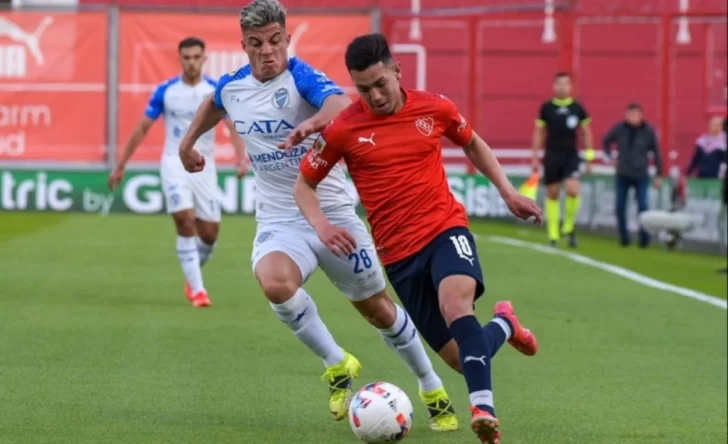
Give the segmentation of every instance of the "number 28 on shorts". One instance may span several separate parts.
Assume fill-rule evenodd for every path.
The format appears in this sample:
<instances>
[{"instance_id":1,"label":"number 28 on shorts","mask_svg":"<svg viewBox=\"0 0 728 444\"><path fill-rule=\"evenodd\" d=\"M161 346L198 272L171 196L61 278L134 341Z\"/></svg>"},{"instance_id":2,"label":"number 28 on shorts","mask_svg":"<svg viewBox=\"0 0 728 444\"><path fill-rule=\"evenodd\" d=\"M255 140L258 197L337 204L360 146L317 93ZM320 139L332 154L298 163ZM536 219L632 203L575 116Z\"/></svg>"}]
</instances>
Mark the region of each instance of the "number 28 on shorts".
<instances>
[{"instance_id":1,"label":"number 28 on shorts","mask_svg":"<svg viewBox=\"0 0 728 444\"><path fill-rule=\"evenodd\" d=\"M349 255L348 258L353 267L353 271L355 274L359 274L371 268L373 264L371 258L368 253L365 249L358 250Z\"/></svg>"}]
</instances>

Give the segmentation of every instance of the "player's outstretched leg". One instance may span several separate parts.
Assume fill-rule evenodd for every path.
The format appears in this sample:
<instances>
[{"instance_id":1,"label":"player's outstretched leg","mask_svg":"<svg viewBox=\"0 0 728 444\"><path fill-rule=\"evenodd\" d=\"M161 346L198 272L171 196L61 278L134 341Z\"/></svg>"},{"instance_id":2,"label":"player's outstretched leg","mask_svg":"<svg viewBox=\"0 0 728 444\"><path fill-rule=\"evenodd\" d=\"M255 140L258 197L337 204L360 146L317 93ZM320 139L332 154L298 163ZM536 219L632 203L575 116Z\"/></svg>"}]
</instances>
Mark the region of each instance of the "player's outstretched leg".
<instances>
[{"instance_id":1,"label":"player's outstretched leg","mask_svg":"<svg viewBox=\"0 0 728 444\"><path fill-rule=\"evenodd\" d=\"M535 355L538 349L538 343L536 338L530 330L523 327L517 317L511 301L500 301L494 305L493 312L495 317L491 323L498 322L506 334L506 338L513 347L523 354L529 356ZM497 329L493 329L494 333L498 333ZM501 338L496 338L497 342Z\"/></svg>"},{"instance_id":2,"label":"player's outstretched leg","mask_svg":"<svg viewBox=\"0 0 728 444\"><path fill-rule=\"evenodd\" d=\"M530 330L523 327L516 315L512 304L509 300L496 303L493 310L494 318L483 327L488 349L490 353L489 359L492 360L505 341L525 355L530 356L535 355L538 349L537 340ZM492 409L492 403L480 406L476 404L477 400L473 400L471 392L471 410L473 414L471 422L474 432L478 435L482 442L489 443L499 443L500 433L498 421L495 417L495 413ZM488 395L492 401L492 392Z\"/></svg>"},{"instance_id":3,"label":"player's outstretched leg","mask_svg":"<svg viewBox=\"0 0 728 444\"><path fill-rule=\"evenodd\" d=\"M432 363L428 356L415 326L408 314L398 305L394 303L385 290L362 301L354 302L355 306L360 312L372 325L378 329L385 343L398 354L418 380L420 398L427 406L430 417L429 423L432 430L442 432L458 430L459 422L449 397L441 380L434 370Z\"/></svg>"},{"instance_id":4,"label":"player's outstretched leg","mask_svg":"<svg viewBox=\"0 0 728 444\"><path fill-rule=\"evenodd\" d=\"M506 330L497 319L484 327L482 327L473 313L473 303L478 283L472 277L463 275L452 275L443 279L439 286L439 298L441 312L459 349L461 367L469 390L472 416L471 427L482 443L499 444L501 435L499 422L494 409L491 375L491 359L495 351L508 339Z\"/></svg>"},{"instance_id":5,"label":"player's outstretched leg","mask_svg":"<svg viewBox=\"0 0 728 444\"><path fill-rule=\"evenodd\" d=\"M265 256L255 265L255 273L261 287L277 317L292 330L296 337L310 350L324 362L326 370L322 378L329 383L329 412L337 422L347 416L352 394L352 382L359 374L362 365L354 356L344 351L336 342L320 317L314 300L302 287L302 271L287 254L276 251Z\"/></svg>"},{"instance_id":6,"label":"player's outstretched leg","mask_svg":"<svg viewBox=\"0 0 728 444\"><path fill-rule=\"evenodd\" d=\"M173 216L178 234L177 241L177 253L179 262L184 274L186 282L185 291L187 297L194 307L206 307L211 304L203 282L199 254L196 243L196 230L194 214L192 210L188 209L173 213Z\"/></svg>"}]
</instances>

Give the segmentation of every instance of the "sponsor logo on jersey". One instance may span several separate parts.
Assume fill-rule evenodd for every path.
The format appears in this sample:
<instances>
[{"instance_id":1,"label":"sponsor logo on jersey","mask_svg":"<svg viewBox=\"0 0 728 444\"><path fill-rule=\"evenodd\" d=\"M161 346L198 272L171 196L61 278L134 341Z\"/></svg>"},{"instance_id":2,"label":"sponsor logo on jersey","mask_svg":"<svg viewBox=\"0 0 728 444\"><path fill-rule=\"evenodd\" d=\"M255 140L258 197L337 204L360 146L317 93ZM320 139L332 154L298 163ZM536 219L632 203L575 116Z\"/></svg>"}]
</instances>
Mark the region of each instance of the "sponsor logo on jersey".
<instances>
[{"instance_id":1,"label":"sponsor logo on jersey","mask_svg":"<svg viewBox=\"0 0 728 444\"><path fill-rule=\"evenodd\" d=\"M317 169L321 166L324 167L324 168L328 166L328 162L320 157L319 153L318 153L314 151L307 157L308 159L309 164L313 169Z\"/></svg>"},{"instance_id":2,"label":"sponsor logo on jersey","mask_svg":"<svg viewBox=\"0 0 728 444\"><path fill-rule=\"evenodd\" d=\"M266 120L261 120L249 122L237 120L233 122L237 132L242 135L256 134L267 135L277 135L288 132L294 128L294 126L285 120L271 119L264 119Z\"/></svg>"},{"instance_id":3,"label":"sponsor logo on jersey","mask_svg":"<svg viewBox=\"0 0 728 444\"><path fill-rule=\"evenodd\" d=\"M274 162L290 159L300 158L304 156L308 151L305 146L295 146L288 150L278 150L257 154L253 154L249 156L254 164Z\"/></svg>"}]
</instances>

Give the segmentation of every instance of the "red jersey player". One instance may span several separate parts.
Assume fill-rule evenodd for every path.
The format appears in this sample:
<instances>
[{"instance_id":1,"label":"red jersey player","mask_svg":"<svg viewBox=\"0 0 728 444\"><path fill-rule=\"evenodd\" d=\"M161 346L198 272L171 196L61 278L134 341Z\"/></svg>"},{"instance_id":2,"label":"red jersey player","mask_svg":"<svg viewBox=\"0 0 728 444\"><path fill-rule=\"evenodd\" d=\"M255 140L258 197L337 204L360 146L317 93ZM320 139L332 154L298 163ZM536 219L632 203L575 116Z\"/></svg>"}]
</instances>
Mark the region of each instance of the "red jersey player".
<instances>
[{"instance_id":1,"label":"red jersey player","mask_svg":"<svg viewBox=\"0 0 728 444\"><path fill-rule=\"evenodd\" d=\"M490 360L506 340L525 355L533 355L537 349L535 337L520 324L509 301L498 302L494 308L494 318L483 327L474 316L474 302L484 291L482 271L464 207L455 200L449 188L442 161L441 137L445 136L464 149L473 164L493 182L511 211L521 219L533 218L540 224L542 216L540 208L531 200L519 195L507 178L490 148L473 130L451 101L439 95L400 87L401 74L382 35L372 34L356 38L347 48L346 63L360 96L359 100L348 107L327 127L301 164L301 172L295 190L296 201L324 244L338 254L350 254L356 247L350 234L330 223L320 209L316 186L341 159L345 161L368 216L378 253L394 288L413 321L426 341L451 366L464 374L470 394L473 430L483 443L499 444L501 435L492 400Z\"/></svg>"}]
</instances>

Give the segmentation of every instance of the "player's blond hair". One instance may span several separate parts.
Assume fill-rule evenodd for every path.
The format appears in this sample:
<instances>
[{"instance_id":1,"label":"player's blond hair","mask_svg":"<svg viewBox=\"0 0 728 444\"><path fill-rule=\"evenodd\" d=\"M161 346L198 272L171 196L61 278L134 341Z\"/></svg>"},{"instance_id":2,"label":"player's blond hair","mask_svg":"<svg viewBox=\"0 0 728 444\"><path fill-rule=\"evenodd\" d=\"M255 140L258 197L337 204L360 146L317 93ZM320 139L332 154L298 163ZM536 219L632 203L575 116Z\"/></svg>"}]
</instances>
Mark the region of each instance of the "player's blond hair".
<instances>
[{"instance_id":1,"label":"player's blond hair","mask_svg":"<svg viewBox=\"0 0 728 444\"><path fill-rule=\"evenodd\" d=\"M259 28L273 23L277 23L284 27L286 23L286 10L278 0L255 0L244 7L240 14L240 24L244 32L255 28Z\"/></svg>"}]
</instances>

